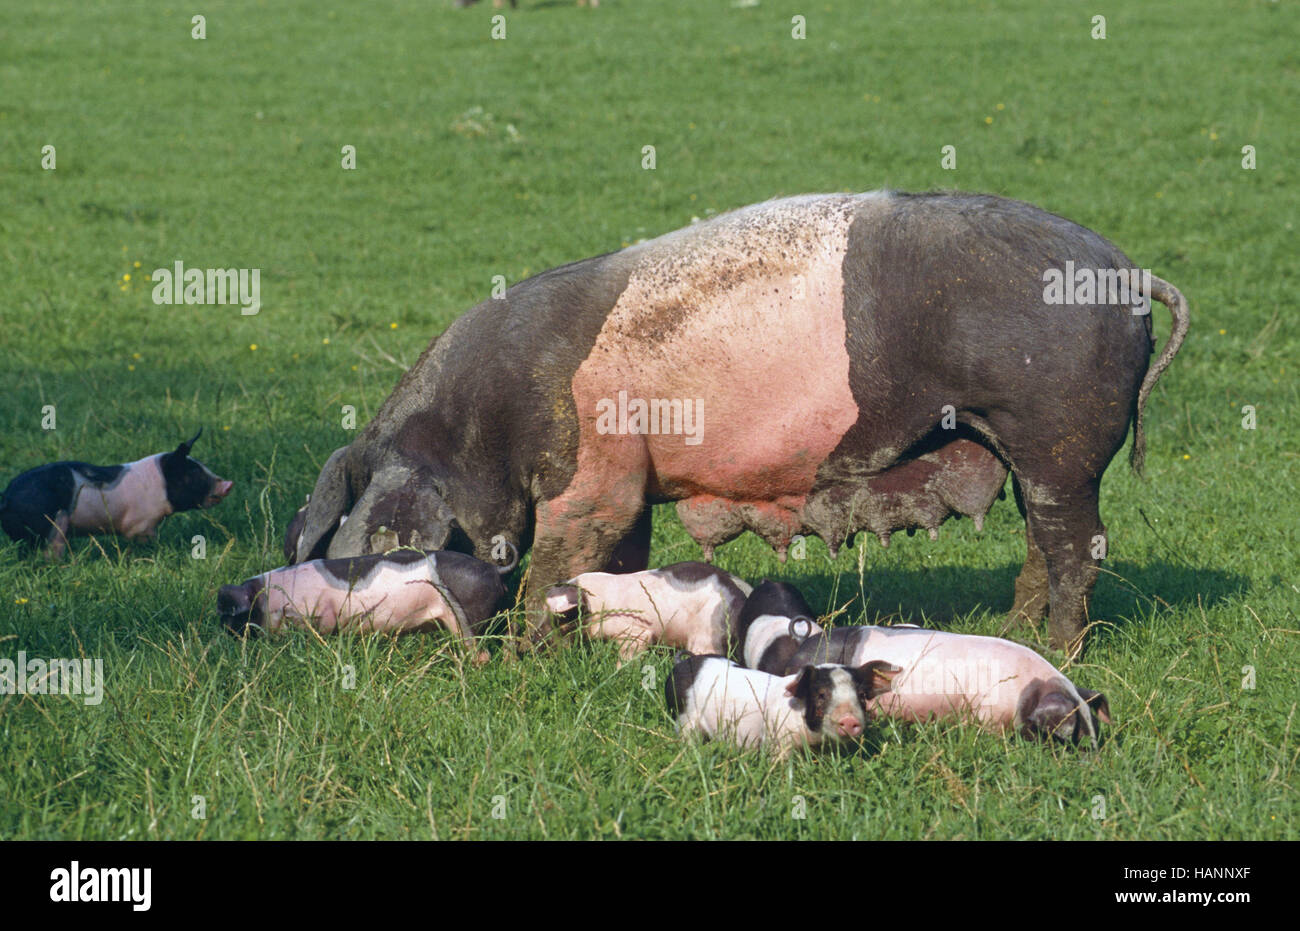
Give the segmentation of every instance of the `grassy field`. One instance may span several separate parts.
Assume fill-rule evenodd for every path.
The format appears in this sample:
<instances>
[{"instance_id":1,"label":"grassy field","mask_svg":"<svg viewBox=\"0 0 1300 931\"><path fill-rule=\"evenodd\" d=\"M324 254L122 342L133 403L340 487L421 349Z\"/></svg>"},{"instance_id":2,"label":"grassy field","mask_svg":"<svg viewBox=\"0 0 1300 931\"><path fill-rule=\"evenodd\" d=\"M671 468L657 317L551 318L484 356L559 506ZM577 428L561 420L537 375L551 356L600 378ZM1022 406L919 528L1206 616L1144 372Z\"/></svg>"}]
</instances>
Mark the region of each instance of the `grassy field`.
<instances>
[{"instance_id":1,"label":"grassy field","mask_svg":"<svg viewBox=\"0 0 1300 931\"><path fill-rule=\"evenodd\" d=\"M206 40L191 39L191 8L171 3L0 1L0 481L55 458L114 463L169 448L204 424L195 454L237 486L219 509L171 518L155 544L79 539L65 562L48 566L0 542L0 657L102 657L106 695L97 707L66 696L0 695L0 838L1298 838L1300 544L1297 293L1298 18L1295 4L1209 0L1128 4L948 2L606 2L597 10L522 0L503 42L491 39L491 4L457 11L448 3L207 2ZM1031 201L1097 230L1188 296L1193 331L1149 404L1147 479L1137 480L1117 456L1101 494L1112 549L1091 610L1100 623L1074 681L1107 693L1116 722L1098 753L1072 752L940 726L880 729L858 753L786 759L678 741L662 704L666 652L615 671L613 650L599 645L466 670L444 637L234 640L216 627L215 589L279 564L281 532L331 450L351 440L339 410L353 404L363 425L425 344L504 275L508 281L665 232L704 216L780 194L881 188L981 190ZM1023 524L1008 499L977 535L969 522L946 525L939 542L899 536L887 551L870 538L831 561L819 541L788 566L750 535L719 550L719 565L748 578L787 578L843 621L903 621L974 633L997 633L1024 553ZM146 273L180 260L191 266L260 268L262 308L154 305ZM669 509L659 509L653 565L700 556ZM1105 41L1090 38L1094 13L1108 12ZM356 146L357 170L340 168L342 146ZM42 406L55 405L58 429L42 430ZM807 39L792 39L792 16L806 17ZM56 170L41 169L44 145L56 146ZM644 145L656 146L656 170L641 169ZM944 145L956 147L956 170L940 167ZM194 535L207 538L206 559L191 558ZM1258 429L1243 429L1243 405L1254 406ZM1244 145L1255 147L1257 168L1242 169Z\"/></svg>"}]
</instances>

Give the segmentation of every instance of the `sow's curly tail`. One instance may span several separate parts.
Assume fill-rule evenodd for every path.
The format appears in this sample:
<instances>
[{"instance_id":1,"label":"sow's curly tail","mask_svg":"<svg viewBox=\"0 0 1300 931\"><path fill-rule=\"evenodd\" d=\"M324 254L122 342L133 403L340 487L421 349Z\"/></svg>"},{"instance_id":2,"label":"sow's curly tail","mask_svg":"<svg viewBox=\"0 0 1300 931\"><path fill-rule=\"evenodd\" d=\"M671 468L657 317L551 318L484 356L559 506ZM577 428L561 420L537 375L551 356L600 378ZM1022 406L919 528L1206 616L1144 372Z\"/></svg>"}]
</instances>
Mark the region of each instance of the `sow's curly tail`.
<instances>
[{"instance_id":1,"label":"sow's curly tail","mask_svg":"<svg viewBox=\"0 0 1300 931\"><path fill-rule=\"evenodd\" d=\"M1149 369L1142 383L1136 402L1134 421L1134 440L1130 457L1130 465L1137 474L1141 475L1145 457L1145 439L1143 419L1145 405L1158 379L1168 366L1180 348L1189 329L1189 312L1187 303L1181 292L1171 284L1153 275L1152 280L1151 297L1163 304L1169 309L1173 319L1172 331L1160 355Z\"/></svg>"}]
</instances>

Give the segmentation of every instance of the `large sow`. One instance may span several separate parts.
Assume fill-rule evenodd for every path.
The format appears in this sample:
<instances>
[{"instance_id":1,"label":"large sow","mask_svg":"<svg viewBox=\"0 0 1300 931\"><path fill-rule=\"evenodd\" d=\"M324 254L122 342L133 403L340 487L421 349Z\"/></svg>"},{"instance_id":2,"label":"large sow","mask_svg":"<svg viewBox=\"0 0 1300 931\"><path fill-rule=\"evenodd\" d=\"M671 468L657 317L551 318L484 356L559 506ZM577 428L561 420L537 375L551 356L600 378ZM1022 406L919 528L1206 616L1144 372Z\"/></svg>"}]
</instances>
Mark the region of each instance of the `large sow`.
<instances>
[{"instance_id":1,"label":"large sow","mask_svg":"<svg viewBox=\"0 0 1300 931\"><path fill-rule=\"evenodd\" d=\"M1013 619L1037 621L1049 611L1053 645L1074 649L1081 643L1103 527L1098 510L1099 480L1133 424L1132 464L1140 471L1144 450L1142 407L1188 330L1187 303L1174 287L1152 275L1148 293L1110 301L1105 288L1066 288L1071 303L1055 303L1050 285L1065 276L1113 283L1134 265L1120 250L1088 229L1024 203L983 195L874 193L801 196L754 205L619 251L544 272L465 312L424 352L355 442L331 455L321 472L293 547L298 560L370 553L372 537L421 547L461 549L490 560L495 536L533 553L528 592L534 638L547 632L541 600L547 586L591 570L632 571L647 567L652 503L674 501L687 530L706 550L751 529L783 552L794 534L819 534L833 550L858 531L930 530L955 514L981 520L1012 472L1015 499L1027 522L1028 555L1016 584ZM1168 306L1173 333L1153 366L1150 298Z\"/></svg>"}]
</instances>

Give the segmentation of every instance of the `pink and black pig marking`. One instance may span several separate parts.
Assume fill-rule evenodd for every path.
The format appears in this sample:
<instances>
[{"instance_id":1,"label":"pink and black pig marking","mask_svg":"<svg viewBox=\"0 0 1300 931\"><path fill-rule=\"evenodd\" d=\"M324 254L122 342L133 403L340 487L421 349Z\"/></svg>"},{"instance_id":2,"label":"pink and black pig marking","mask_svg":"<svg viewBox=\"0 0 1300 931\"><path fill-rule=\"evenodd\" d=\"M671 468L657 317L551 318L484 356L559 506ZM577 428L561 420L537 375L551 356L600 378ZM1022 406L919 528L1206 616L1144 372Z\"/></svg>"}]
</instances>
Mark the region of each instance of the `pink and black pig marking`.
<instances>
[{"instance_id":1,"label":"pink and black pig marking","mask_svg":"<svg viewBox=\"0 0 1300 931\"><path fill-rule=\"evenodd\" d=\"M1027 647L1000 638L957 634L914 627L848 626L825 630L814 622L800 594L789 584L765 581L753 590L742 617L745 659L759 669L777 675L789 674L807 664L838 663L853 666L869 660L883 661L901 669L889 693L872 702L871 713L912 722L936 720L972 720L992 731L1016 731L1027 737L1097 746L1101 722L1110 723L1109 705L1102 694L1075 685L1042 656Z\"/></svg>"},{"instance_id":2,"label":"pink and black pig marking","mask_svg":"<svg viewBox=\"0 0 1300 931\"><path fill-rule=\"evenodd\" d=\"M684 562L658 569L623 574L596 572L584 573L546 591L545 606L555 622L562 625L582 625L583 632L590 638L614 640L619 643L620 665L656 643L698 654L739 653L739 617L750 589L747 583L722 570L701 562Z\"/></svg>"},{"instance_id":3,"label":"pink and black pig marking","mask_svg":"<svg viewBox=\"0 0 1300 931\"><path fill-rule=\"evenodd\" d=\"M189 454L202 432L201 428L192 440L180 444L175 450L120 465L98 466L76 461L62 461L34 468L14 478L0 497L0 525L11 539L43 547L48 558L61 556L70 534L116 533L128 538L155 538L159 524L173 513L216 506L229 492L234 482L220 478Z\"/></svg>"},{"instance_id":4,"label":"pink and black pig marking","mask_svg":"<svg viewBox=\"0 0 1300 931\"><path fill-rule=\"evenodd\" d=\"M1153 366L1151 318L1122 305L1046 305L1043 274L1072 260L1078 268L1129 269L1134 263L1104 237L1022 202L984 195L876 193L797 196L750 206L628 248L545 272L466 312L428 347L354 443L335 452L320 474L306 515L299 560L327 538L329 556L363 555L380 525L396 530L400 543L463 550L487 561L497 534L532 556L527 604L535 638L548 629L542 598L548 586L590 570L646 568L652 504L674 501L688 532L706 551L750 529L781 552L796 533L820 535L833 550L860 531L927 530L956 515L981 519L1012 473L1016 501L1027 521L1028 559L1017 582L1013 618L1037 622L1050 607L1052 643L1061 649L1079 646L1096 571L1092 538L1104 532L1098 509L1100 478L1133 426L1135 468L1144 454L1142 407L1187 332L1187 305L1175 288L1154 277L1152 293L1175 317L1171 337ZM622 392L630 398L699 401L700 443L680 436L601 432L601 410ZM954 411L955 429L943 429L946 407Z\"/></svg>"},{"instance_id":5,"label":"pink and black pig marking","mask_svg":"<svg viewBox=\"0 0 1300 931\"><path fill-rule=\"evenodd\" d=\"M403 634L445 628L460 638L479 663L487 660L487 652L475 649L476 639L506 593L497 568L460 553L399 550L388 553L341 559L314 560L262 574L237 585L223 586L218 593L218 614L226 628L237 635L258 630L273 632L287 626L308 626L326 634L349 630Z\"/></svg>"},{"instance_id":6,"label":"pink and black pig marking","mask_svg":"<svg viewBox=\"0 0 1300 931\"><path fill-rule=\"evenodd\" d=\"M726 739L742 747L770 746L781 756L798 747L860 739L868 722L868 702L890 688L890 676L897 672L884 663L871 663L856 669L834 664L808 665L785 677L745 668L721 656L684 656L675 664L665 684L665 700L681 734L698 733L707 739Z\"/></svg>"}]
</instances>

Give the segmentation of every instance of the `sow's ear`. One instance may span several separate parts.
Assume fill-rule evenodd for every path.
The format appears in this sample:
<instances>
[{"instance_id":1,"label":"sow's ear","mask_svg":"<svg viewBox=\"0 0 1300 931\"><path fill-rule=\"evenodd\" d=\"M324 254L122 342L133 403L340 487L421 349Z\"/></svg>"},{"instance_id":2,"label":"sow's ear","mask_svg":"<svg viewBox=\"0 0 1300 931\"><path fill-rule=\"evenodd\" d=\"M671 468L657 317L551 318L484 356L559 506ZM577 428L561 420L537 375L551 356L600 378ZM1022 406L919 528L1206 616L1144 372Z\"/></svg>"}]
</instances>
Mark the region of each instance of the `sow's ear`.
<instances>
[{"instance_id":1,"label":"sow's ear","mask_svg":"<svg viewBox=\"0 0 1300 931\"><path fill-rule=\"evenodd\" d=\"M854 671L855 677L867 690L869 698L891 690L892 686L892 680L904 670L900 667L884 661L872 661L859 666Z\"/></svg>"},{"instance_id":2,"label":"sow's ear","mask_svg":"<svg viewBox=\"0 0 1300 931\"><path fill-rule=\"evenodd\" d=\"M786 694L792 698L807 702L810 692L812 680L815 674L815 667L806 664L799 673L797 678L785 688Z\"/></svg>"},{"instance_id":3,"label":"sow's ear","mask_svg":"<svg viewBox=\"0 0 1300 931\"><path fill-rule=\"evenodd\" d=\"M1102 693L1081 687L1075 688L1099 720L1107 725L1112 724L1107 699Z\"/></svg>"},{"instance_id":4,"label":"sow's ear","mask_svg":"<svg viewBox=\"0 0 1300 931\"><path fill-rule=\"evenodd\" d=\"M351 509L346 522L336 533L328 548L330 558L365 555L373 551L372 539L386 539L395 534L398 544L429 550L442 549L451 535L454 516L442 497L429 470L398 462L383 467L372 475L364 491ZM314 509L321 487L319 482L311 504Z\"/></svg>"},{"instance_id":5,"label":"sow's ear","mask_svg":"<svg viewBox=\"0 0 1300 931\"><path fill-rule=\"evenodd\" d=\"M352 505L352 498L348 465L348 455L351 447L347 446L336 450L329 458L323 467L307 504L295 546L294 561L300 562L308 560L326 537L337 529L340 518L346 514ZM299 524L296 515L293 524Z\"/></svg>"}]
</instances>

